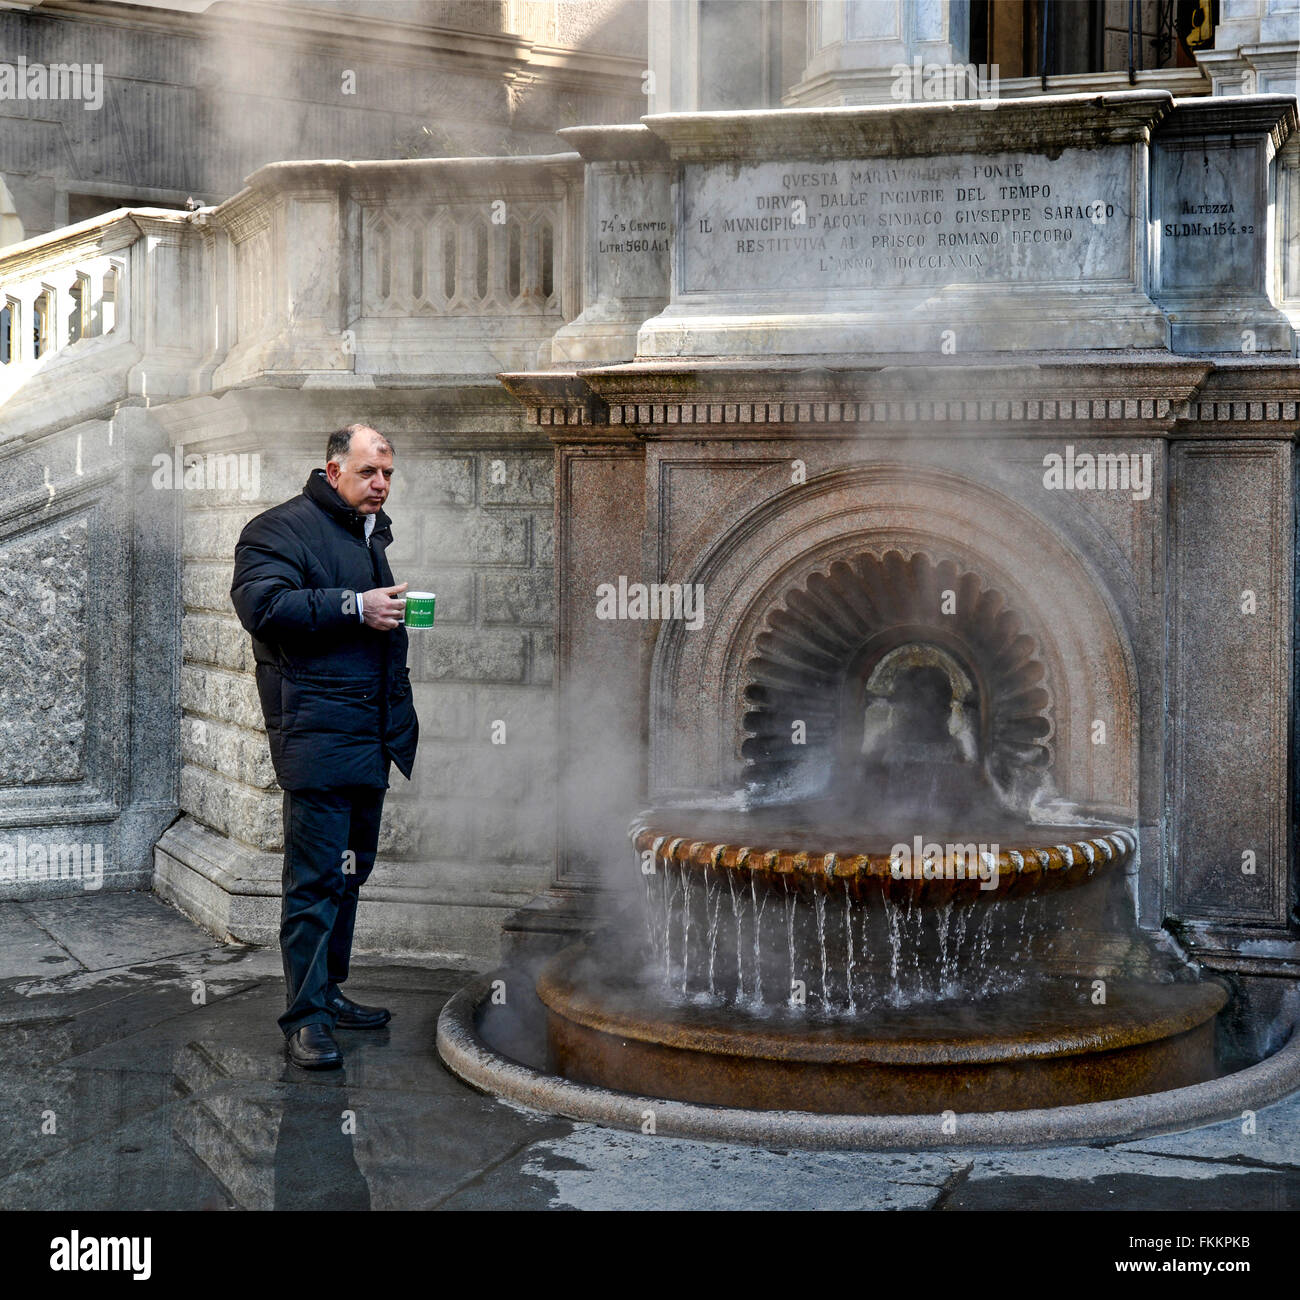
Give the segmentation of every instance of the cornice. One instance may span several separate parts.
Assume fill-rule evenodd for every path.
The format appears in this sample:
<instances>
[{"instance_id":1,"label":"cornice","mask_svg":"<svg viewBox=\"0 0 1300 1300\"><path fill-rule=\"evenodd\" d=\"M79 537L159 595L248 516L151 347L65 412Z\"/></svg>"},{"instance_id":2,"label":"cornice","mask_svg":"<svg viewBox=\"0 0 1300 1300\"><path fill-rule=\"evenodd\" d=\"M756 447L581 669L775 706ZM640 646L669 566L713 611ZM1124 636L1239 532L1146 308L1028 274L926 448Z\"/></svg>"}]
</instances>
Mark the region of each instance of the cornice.
<instances>
[{"instance_id":1,"label":"cornice","mask_svg":"<svg viewBox=\"0 0 1300 1300\"><path fill-rule=\"evenodd\" d=\"M1297 101L1292 95L1257 95L1252 96L1221 96L1181 99L1175 102L1173 110L1158 126L1155 136L1157 144L1218 135L1267 135L1277 150L1297 128Z\"/></svg>"},{"instance_id":2,"label":"cornice","mask_svg":"<svg viewBox=\"0 0 1300 1300\"><path fill-rule=\"evenodd\" d=\"M596 126L583 126L563 128L554 132L562 141L576 150L586 162L615 161L644 161L664 163L669 162L669 151L665 142L642 123Z\"/></svg>"},{"instance_id":3,"label":"cornice","mask_svg":"<svg viewBox=\"0 0 1300 1300\"><path fill-rule=\"evenodd\" d=\"M1109 94L1082 94L1040 99L891 104L854 107L661 114L642 117L642 122L669 145L674 160L681 162L737 162L807 160L843 161L872 157L907 157L1007 151L1053 153L1067 147L1095 147L1106 144L1146 141L1155 125L1172 110L1174 99L1167 91L1138 91Z\"/></svg>"},{"instance_id":4,"label":"cornice","mask_svg":"<svg viewBox=\"0 0 1300 1300\"><path fill-rule=\"evenodd\" d=\"M148 412L174 442L194 443L224 437L239 439L264 438L267 427L276 429L276 437L317 437L321 432L363 418L399 438L399 455L414 436L422 441L435 429L437 445L484 445L485 439L545 445L545 438L495 380L484 376L478 383L440 383L430 376L425 382L404 387L360 383L313 386L300 382L266 383L180 398L150 407Z\"/></svg>"},{"instance_id":5,"label":"cornice","mask_svg":"<svg viewBox=\"0 0 1300 1300\"><path fill-rule=\"evenodd\" d=\"M252 192L264 194L283 193L302 194L345 189L351 193L388 195L397 192L417 192L440 198L465 193L480 194L497 186L517 186L531 181L544 186L582 180L582 161L578 153L472 158L432 158L348 161L335 159L273 162L260 167L245 180L246 188L215 211L219 214Z\"/></svg>"},{"instance_id":6,"label":"cornice","mask_svg":"<svg viewBox=\"0 0 1300 1300\"><path fill-rule=\"evenodd\" d=\"M1167 358L1160 360L1015 362L966 366L898 365L835 369L726 366L701 368L641 365L500 375L503 385L528 409L529 421L547 430L554 441L600 440L618 431L643 438L718 436L773 437L792 428L833 438L927 430L939 436L1060 436L1063 431L1150 437L1231 437L1294 438L1300 431L1300 366L1285 361L1219 369L1210 359Z\"/></svg>"}]
</instances>

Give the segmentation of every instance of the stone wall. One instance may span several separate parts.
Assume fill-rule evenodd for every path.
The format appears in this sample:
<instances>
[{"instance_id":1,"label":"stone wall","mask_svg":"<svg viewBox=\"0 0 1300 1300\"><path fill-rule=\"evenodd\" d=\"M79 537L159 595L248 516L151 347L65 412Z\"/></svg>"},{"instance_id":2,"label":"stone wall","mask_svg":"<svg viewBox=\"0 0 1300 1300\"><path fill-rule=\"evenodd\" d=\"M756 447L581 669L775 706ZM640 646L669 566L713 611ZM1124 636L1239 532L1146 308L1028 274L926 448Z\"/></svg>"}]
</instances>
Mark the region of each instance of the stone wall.
<instances>
[{"instance_id":1,"label":"stone wall","mask_svg":"<svg viewBox=\"0 0 1300 1300\"><path fill-rule=\"evenodd\" d=\"M8 325L8 353L0 369L0 454L5 466L5 494L0 506L0 664L0 898L35 898L150 885L153 843L177 815L177 704L179 651L178 502L151 489L151 459L166 443L135 389L136 367L173 301L160 278L181 289L188 269L175 217L139 213L46 241L0 263L0 329ZM155 396L168 393L168 363L157 353L147 376ZM184 355L183 331L165 330L171 361Z\"/></svg>"},{"instance_id":2,"label":"stone wall","mask_svg":"<svg viewBox=\"0 0 1300 1300\"><path fill-rule=\"evenodd\" d=\"M0 515L0 593L7 613L0 623L0 716L0 898L50 897L110 889L148 888L153 843L176 815L176 521L170 502L157 500L148 489L148 464L158 433L140 408L125 407L111 419L80 420L63 429L29 438L12 425L0 437L9 487Z\"/></svg>"}]
</instances>

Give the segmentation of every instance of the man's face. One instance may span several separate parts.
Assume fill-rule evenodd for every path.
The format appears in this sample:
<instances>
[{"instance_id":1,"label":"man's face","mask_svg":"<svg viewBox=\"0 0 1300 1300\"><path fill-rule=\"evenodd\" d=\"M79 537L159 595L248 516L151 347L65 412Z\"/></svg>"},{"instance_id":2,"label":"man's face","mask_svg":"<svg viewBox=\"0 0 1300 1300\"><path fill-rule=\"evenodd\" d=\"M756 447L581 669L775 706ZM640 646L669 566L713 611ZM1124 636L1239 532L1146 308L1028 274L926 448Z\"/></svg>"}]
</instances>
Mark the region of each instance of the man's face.
<instances>
[{"instance_id":1,"label":"man's face","mask_svg":"<svg viewBox=\"0 0 1300 1300\"><path fill-rule=\"evenodd\" d=\"M383 505L390 490L393 467L393 454L382 436L370 429L353 434L348 452L342 461L328 461L325 471L330 484L348 505L363 514L377 513Z\"/></svg>"}]
</instances>

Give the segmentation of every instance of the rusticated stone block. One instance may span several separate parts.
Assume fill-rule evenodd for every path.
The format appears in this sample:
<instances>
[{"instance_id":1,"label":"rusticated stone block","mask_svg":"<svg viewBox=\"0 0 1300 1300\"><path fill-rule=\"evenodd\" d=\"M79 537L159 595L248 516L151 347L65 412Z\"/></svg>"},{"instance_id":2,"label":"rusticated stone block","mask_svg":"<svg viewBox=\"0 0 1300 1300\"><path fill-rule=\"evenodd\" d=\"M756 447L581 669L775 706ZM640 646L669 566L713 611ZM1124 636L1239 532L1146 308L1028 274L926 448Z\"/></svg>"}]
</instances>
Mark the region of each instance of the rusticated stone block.
<instances>
[{"instance_id":1,"label":"rusticated stone block","mask_svg":"<svg viewBox=\"0 0 1300 1300\"><path fill-rule=\"evenodd\" d=\"M318 453L304 457L298 456L287 457L282 454L260 454L257 493L250 502L237 502L241 509L247 506L250 512L249 517L273 505L278 504L300 493L312 469L320 466L324 462L323 445ZM195 493L194 504L201 504L200 495ZM231 505L229 500L212 503L219 505Z\"/></svg>"},{"instance_id":2,"label":"rusticated stone block","mask_svg":"<svg viewBox=\"0 0 1300 1300\"><path fill-rule=\"evenodd\" d=\"M183 665L181 675L181 703L184 710L256 730L265 726L253 676L245 674L235 674L219 670Z\"/></svg>"},{"instance_id":3,"label":"rusticated stone block","mask_svg":"<svg viewBox=\"0 0 1300 1300\"><path fill-rule=\"evenodd\" d=\"M527 651L525 635L517 632L444 629L440 634L435 627L432 635L426 635L421 643L419 676L426 681L482 681L523 682L526 671Z\"/></svg>"},{"instance_id":4,"label":"rusticated stone block","mask_svg":"<svg viewBox=\"0 0 1300 1300\"><path fill-rule=\"evenodd\" d=\"M522 505L551 504L554 494L554 465L552 456L504 452L497 455L485 453L479 462L480 503L486 505Z\"/></svg>"},{"instance_id":5,"label":"rusticated stone block","mask_svg":"<svg viewBox=\"0 0 1300 1300\"><path fill-rule=\"evenodd\" d=\"M231 613L232 607L229 593L233 570L233 551L229 562L203 561L188 561L182 569L182 597L186 610L205 610L223 613Z\"/></svg>"},{"instance_id":6,"label":"rusticated stone block","mask_svg":"<svg viewBox=\"0 0 1300 1300\"><path fill-rule=\"evenodd\" d=\"M431 590L437 595L435 627L440 627L445 624L472 624L474 620L474 571L467 569L444 569L430 565L419 565L395 571L396 580L409 582L411 590ZM426 637L429 633L412 631L411 638Z\"/></svg>"},{"instance_id":7,"label":"rusticated stone block","mask_svg":"<svg viewBox=\"0 0 1300 1300\"><path fill-rule=\"evenodd\" d=\"M426 562L434 565L463 563L524 565L528 563L529 537L529 516L509 512L468 509L463 511L439 511L428 514L424 521L424 554Z\"/></svg>"},{"instance_id":8,"label":"rusticated stone block","mask_svg":"<svg viewBox=\"0 0 1300 1300\"><path fill-rule=\"evenodd\" d=\"M182 755L185 762L207 768L231 779L260 790L270 790L275 784L275 776L265 733L208 719L186 715L181 729Z\"/></svg>"},{"instance_id":9,"label":"rusticated stone block","mask_svg":"<svg viewBox=\"0 0 1300 1300\"><path fill-rule=\"evenodd\" d=\"M554 614L553 572L547 568L520 572L495 571L481 575L482 618L485 625L518 624L551 624Z\"/></svg>"},{"instance_id":10,"label":"rusticated stone block","mask_svg":"<svg viewBox=\"0 0 1300 1300\"><path fill-rule=\"evenodd\" d=\"M536 800L533 808L503 807L488 804L480 805L475 811L477 830L476 851L480 859L502 862L550 861L554 853L555 820L551 801Z\"/></svg>"},{"instance_id":11,"label":"rusticated stone block","mask_svg":"<svg viewBox=\"0 0 1300 1300\"><path fill-rule=\"evenodd\" d=\"M533 560L536 565L552 565L554 561L554 519L551 513L534 513L533 518Z\"/></svg>"},{"instance_id":12,"label":"rusticated stone block","mask_svg":"<svg viewBox=\"0 0 1300 1300\"><path fill-rule=\"evenodd\" d=\"M474 460L473 456L457 457L438 457L405 462L399 449L393 481L398 482L398 474L402 474L406 481L398 484L396 491L401 491L404 499L407 493L418 494L422 507L442 505L468 506L474 503Z\"/></svg>"},{"instance_id":13,"label":"rusticated stone block","mask_svg":"<svg viewBox=\"0 0 1300 1300\"><path fill-rule=\"evenodd\" d=\"M416 683L413 688L415 704L420 723L421 749L429 742L436 740L463 739L469 736L473 715L473 689L469 687L423 683Z\"/></svg>"},{"instance_id":14,"label":"rusticated stone block","mask_svg":"<svg viewBox=\"0 0 1300 1300\"><path fill-rule=\"evenodd\" d=\"M417 857L431 861L471 860L473 838L468 809L457 800L432 800L421 795L417 798L399 779L385 803L379 851L381 856ZM437 877L431 876L428 883L431 889L441 889Z\"/></svg>"},{"instance_id":15,"label":"rusticated stone block","mask_svg":"<svg viewBox=\"0 0 1300 1300\"><path fill-rule=\"evenodd\" d=\"M390 793L385 802L378 845L378 854L385 857L411 857L418 854L423 815L418 804L396 798Z\"/></svg>"},{"instance_id":16,"label":"rusticated stone block","mask_svg":"<svg viewBox=\"0 0 1300 1300\"><path fill-rule=\"evenodd\" d=\"M386 554L397 581L411 580L411 575L419 573L419 559L423 552L422 539L421 516L418 500L406 492L402 492L395 502L391 496L384 509L393 521L392 526L393 542L388 546ZM419 584L412 580L412 586L418 588Z\"/></svg>"},{"instance_id":17,"label":"rusticated stone block","mask_svg":"<svg viewBox=\"0 0 1300 1300\"><path fill-rule=\"evenodd\" d=\"M479 689L475 703L474 736L491 741L493 724L500 720L506 724L506 746L547 747L553 745L556 732L556 704L553 692L534 688L485 687Z\"/></svg>"},{"instance_id":18,"label":"rusticated stone block","mask_svg":"<svg viewBox=\"0 0 1300 1300\"><path fill-rule=\"evenodd\" d=\"M211 665L237 672L251 672L255 669L251 640L234 615L224 616L212 613L187 613L182 619L182 642L186 663Z\"/></svg>"},{"instance_id":19,"label":"rusticated stone block","mask_svg":"<svg viewBox=\"0 0 1300 1300\"><path fill-rule=\"evenodd\" d=\"M282 794L258 791L203 768L186 764L181 771L181 807L201 824L264 851L273 852L282 850Z\"/></svg>"},{"instance_id":20,"label":"rusticated stone block","mask_svg":"<svg viewBox=\"0 0 1300 1300\"><path fill-rule=\"evenodd\" d=\"M232 562L238 537L244 526L257 512L255 508L231 509L186 509L183 518L182 556L185 560L206 559Z\"/></svg>"},{"instance_id":21,"label":"rusticated stone block","mask_svg":"<svg viewBox=\"0 0 1300 1300\"><path fill-rule=\"evenodd\" d=\"M495 800L503 803L527 800L535 790L549 789L553 777L539 760L536 746L493 745L485 741L468 745L447 746L440 761L429 765L419 776L422 793L430 797L472 800Z\"/></svg>"}]
</instances>

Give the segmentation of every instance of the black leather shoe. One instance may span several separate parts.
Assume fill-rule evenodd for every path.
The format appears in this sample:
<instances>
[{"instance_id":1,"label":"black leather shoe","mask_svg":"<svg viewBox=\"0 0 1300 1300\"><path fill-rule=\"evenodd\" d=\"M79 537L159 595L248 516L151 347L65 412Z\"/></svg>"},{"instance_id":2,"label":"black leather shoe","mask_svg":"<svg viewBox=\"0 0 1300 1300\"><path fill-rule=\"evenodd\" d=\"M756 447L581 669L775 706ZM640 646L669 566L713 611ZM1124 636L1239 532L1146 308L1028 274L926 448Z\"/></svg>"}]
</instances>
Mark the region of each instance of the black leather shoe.
<instances>
[{"instance_id":1,"label":"black leather shoe","mask_svg":"<svg viewBox=\"0 0 1300 1300\"><path fill-rule=\"evenodd\" d=\"M305 1069L329 1069L341 1067L343 1061L342 1054L327 1025L313 1023L300 1028L287 1038L287 1049L289 1058L293 1064Z\"/></svg>"},{"instance_id":2,"label":"black leather shoe","mask_svg":"<svg viewBox=\"0 0 1300 1300\"><path fill-rule=\"evenodd\" d=\"M327 999L328 1008L337 1014L336 1028L365 1029L378 1028L388 1023L392 1016L387 1008L365 1006L354 1002L347 998L338 990Z\"/></svg>"}]
</instances>

